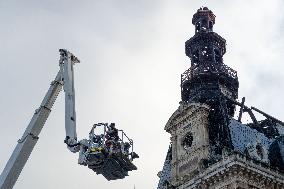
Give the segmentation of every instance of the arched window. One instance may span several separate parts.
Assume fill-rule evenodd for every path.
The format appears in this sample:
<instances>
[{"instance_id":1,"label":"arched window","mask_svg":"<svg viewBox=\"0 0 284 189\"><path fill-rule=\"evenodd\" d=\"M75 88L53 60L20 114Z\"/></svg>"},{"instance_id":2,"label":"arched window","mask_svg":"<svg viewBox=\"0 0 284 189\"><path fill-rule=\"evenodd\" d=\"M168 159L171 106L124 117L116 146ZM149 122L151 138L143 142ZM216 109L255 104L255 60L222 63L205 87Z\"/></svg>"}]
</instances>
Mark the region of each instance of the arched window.
<instances>
[{"instance_id":1,"label":"arched window","mask_svg":"<svg viewBox=\"0 0 284 189\"><path fill-rule=\"evenodd\" d=\"M187 150L192 146L193 138L192 133L190 132L186 134L182 141L182 145L185 150Z\"/></svg>"},{"instance_id":2,"label":"arched window","mask_svg":"<svg viewBox=\"0 0 284 189\"><path fill-rule=\"evenodd\" d=\"M196 24L196 33L200 31L201 24L202 23L198 22Z\"/></svg>"},{"instance_id":3,"label":"arched window","mask_svg":"<svg viewBox=\"0 0 284 189\"><path fill-rule=\"evenodd\" d=\"M222 58L219 50L218 49L214 49L214 51L215 59L216 63L221 63L222 62Z\"/></svg>"},{"instance_id":4,"label":"arched window","mask_svg":"<svg viewBox=\"0 0 284 189\"><path fill-rule=\"evenodd\" d=\"M209 30L211 30L212 32L213 28L213 22L211 21L209 21Z\"/></svg>"},{"instance_id":5,"label":"arched window","mask_svg":"<svg viewBox=\"0 0 284 189\"><path fill-rule=\"evenodd\" d=\"M193 66L197 66L199 61L199 54L198 50L195 50L192 55L192 62Z\"/></svg>"}]
</instances>

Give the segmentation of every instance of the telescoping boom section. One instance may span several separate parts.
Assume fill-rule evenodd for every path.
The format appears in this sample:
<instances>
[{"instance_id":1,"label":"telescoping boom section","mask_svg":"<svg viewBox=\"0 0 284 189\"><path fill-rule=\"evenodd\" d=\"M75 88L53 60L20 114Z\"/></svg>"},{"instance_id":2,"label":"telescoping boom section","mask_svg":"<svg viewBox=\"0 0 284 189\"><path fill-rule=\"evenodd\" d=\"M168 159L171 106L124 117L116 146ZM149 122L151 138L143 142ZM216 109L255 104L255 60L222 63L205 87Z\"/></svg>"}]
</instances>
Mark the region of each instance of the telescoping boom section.
<instances>
[{"instance_id":1,"label":"telescoping boom section","mask_svg":"<svg viewBox=\"0 0 284 189\"><path fill-rule=\"evenodd\" d=\"M74 79L74 64L80 63L79 59L65 49L60 49L60 58L59 63L60 69L55 79L51 84L40 106L35 112L23 135L16 146L0 177L0 189L12 189L18 178L34 147L39 139L39 135L49 115L58 95L63 87L65 94L65 125L66 137L64 141L70 151L74 153L79 152L78 164L86 166L98 174L102 174L107 180L123 179L127 176L129 171L135 170L138 168L132 163L133 159L140 157L133 151L133 140L128 137L123 130L117 129L114 123L102 123L94 124L92 127L88 138L80 140L77 139L76 128L75 96Z\"/></svg>"}]
</instances>

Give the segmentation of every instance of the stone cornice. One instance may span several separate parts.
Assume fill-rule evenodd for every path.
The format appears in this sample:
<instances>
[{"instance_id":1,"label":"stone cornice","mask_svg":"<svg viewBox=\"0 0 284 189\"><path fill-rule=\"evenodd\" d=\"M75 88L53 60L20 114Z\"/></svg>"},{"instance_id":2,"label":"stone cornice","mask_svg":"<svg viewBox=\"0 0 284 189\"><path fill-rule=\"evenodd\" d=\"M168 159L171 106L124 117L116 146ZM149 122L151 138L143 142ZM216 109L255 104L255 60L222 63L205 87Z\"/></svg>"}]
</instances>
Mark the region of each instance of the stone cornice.
<instances>
[{"instance_id":1,"label":"stone cornice","mask_svg":"<svg viewBox=\"0 0 284 189\"><path fill-rule=\"evenodd\" d=\"M199 108L200 109L204 109L209 110L209 106L205 104L197 103L184 103L182 102L178 108L171 116L166 124L165 128L164 129L168 132L175 126L178 124L177 119L183 116L189 117L194 115L193 114L197 112ZM190 109L190 108L194 108L193 111L189 112L190 111L186 111Z\"/></svg>"},{"instance_id":2,"label":"stone cornice","mask_svg":"<svg viewBox=\"0 0 284 189\"><path fill-rule=\"evenodd\" d=\"M284 174L281 173L269 167L264 167L262 163L258 163L239 154L235 153L210 166L203 171L194 176L187 181L181 181L182 185L178 186L177 189L205 188L212 185L217 183L220 181L224 180L225 177L229 177L233 178L235 176L237 180L240 180L246 178L251 185L256 185L256 187L261 187L269 188L273 186L273 188L284 188Z\"/></svg>"}]
</instances>

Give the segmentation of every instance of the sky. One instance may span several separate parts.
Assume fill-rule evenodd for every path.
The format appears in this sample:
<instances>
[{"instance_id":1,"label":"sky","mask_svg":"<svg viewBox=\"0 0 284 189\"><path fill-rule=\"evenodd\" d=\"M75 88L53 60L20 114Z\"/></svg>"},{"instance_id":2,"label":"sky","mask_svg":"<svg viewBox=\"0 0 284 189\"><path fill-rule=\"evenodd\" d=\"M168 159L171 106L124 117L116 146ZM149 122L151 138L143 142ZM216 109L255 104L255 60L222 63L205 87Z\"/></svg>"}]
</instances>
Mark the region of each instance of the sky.
<instances>
[{"instance_id":1,"label":"sky","mask_svg":"<svg viewBox=\"0 0 284 189\"><path fill-rule=\"evenodd\" d=\"M220 0L138 0L134 1L128 0L87 0L77 1L73 0L19 1L12 0L6 1L0 0L0 53L1 57L0 70L1 91L0 96L0 171L2 171L14 148L29 122L34 112L39 106L51 82L58 71L59 49L66 48L81 60L80 64L75 65L75 80L78 139L86 138L93 124L99 122L115 122L118 128L123 129L134 141L134 149L141 157L134 161L139 170L128 173L130 176L122 180L108 181L88 168L77 164L78 154L70 153L63 142L65 137L64 122L64 94L60 94L42 131L38 142L33 151L14 188L18 189L35 188L50 189L65 188L72 189L83 188L130 189L156 189L158 182L157 174L162 168L170 140L170 135L163 130L168 119L177 108L180 100L180 74L190 67L190 60L184 53L184 42L194 35L194 27L191 23L192 16L200 6L208 6L216 16L214 31L227 40L227 52L224 56L224 63L238 71L240 85L239 98L246 96L246 106L254 106L283 121L284 66L283 62L284 46L284 17L282 0L234 0L230 1Z\"/></svg>"}]
</instances>

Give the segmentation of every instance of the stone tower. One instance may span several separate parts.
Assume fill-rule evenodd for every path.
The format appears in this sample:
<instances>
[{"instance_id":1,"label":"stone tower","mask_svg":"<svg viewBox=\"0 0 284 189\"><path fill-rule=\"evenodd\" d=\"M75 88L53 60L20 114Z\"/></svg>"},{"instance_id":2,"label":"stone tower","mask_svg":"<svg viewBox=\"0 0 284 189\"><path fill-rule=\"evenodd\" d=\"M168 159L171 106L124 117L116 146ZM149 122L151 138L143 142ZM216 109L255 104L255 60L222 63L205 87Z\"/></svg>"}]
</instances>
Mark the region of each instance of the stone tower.
<instances>
[{"instance_id":1,"label":"stone tower","mask_svg":"<svg viewBox=\"0 0 284 189\"><path fill-rule=\"evenodd\" d=\"M195 35L185 43L185 52L191 61L191 67L181 75L181 101L178 108L172 115L165 126L165 130L171 134L171 141L164 165L163 170L158 173L160 180L158 185L158 189L188 189L192 188L209 189L221 188L244 189L248 188L263 189L284 188L284 123L256 108L245 106L245 98L240 102L237 101L239 84L237 74L238 73L223 63L223 56L226 51L226 40L213 31L213 27L215 23L215 16L212 11L206 7L202 7L193 15L192 23L195 27ZM251 123L243 124L241 120L243 113L248 113L252 121ZM255 112L263 115L266 119L258 121L254 115ZM233 118L235 111L237 105L239 107L238 120Z\"/></svg>"}]
</instances>

